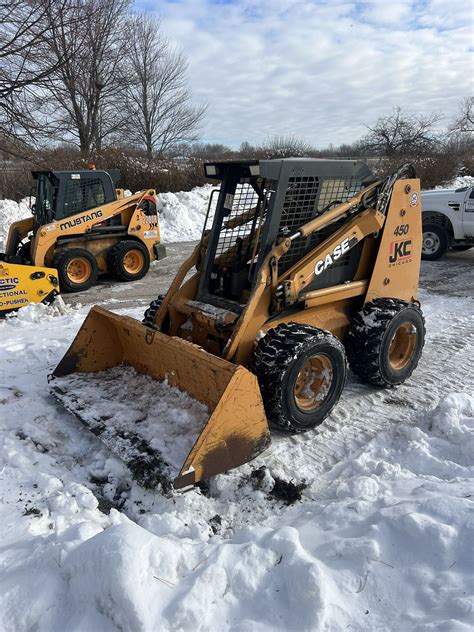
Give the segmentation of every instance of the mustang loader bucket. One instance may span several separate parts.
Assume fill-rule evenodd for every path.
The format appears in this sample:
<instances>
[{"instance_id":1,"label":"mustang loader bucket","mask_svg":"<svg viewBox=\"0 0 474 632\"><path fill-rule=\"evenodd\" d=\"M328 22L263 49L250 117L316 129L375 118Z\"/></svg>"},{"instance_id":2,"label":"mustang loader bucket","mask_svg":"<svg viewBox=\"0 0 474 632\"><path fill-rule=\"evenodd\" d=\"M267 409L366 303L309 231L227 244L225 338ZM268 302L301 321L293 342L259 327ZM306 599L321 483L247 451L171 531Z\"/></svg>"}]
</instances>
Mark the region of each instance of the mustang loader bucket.
<instances>
[{"instance_id":1,"label":"mustang loader bucket","mask_svg":"<svg viewBox=\"0 0 474 632\"><path fill-rule=\"evenodd\" d=\"M130 317L117 315L95 306L89 313L71 346L50 377L51 392L67 409L75 414L116 454L126 463L138 482L149 488L161 484L164 491L169 491L172 482L175 489L191 486L201 480L238 466L252 459L266 448L270 441L269 430L256 377L242 366L236 365L208 353L193 343L152 330ZM161 397L169 403L170 391L178 403L186 399L185 410L170 413ZM187 432L192 435L184 453L175 447ZM189 413L190 406L200 407L201 427ZM137 402L149 410L137 413ZM171 463L170 458L173 454L175 460L181 458L181 463ZM119 409L116 399L125 400Z\"/></svg>"}]
</instances>

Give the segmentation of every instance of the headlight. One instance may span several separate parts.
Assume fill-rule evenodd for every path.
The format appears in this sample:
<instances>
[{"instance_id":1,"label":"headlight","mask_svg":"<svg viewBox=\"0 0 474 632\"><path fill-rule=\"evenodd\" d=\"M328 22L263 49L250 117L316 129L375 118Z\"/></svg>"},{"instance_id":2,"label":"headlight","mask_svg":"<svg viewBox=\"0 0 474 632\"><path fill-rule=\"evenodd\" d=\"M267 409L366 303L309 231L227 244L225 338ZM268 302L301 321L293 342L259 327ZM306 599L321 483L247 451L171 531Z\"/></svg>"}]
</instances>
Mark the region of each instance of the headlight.
<instances>
[{"instance_id":1,"label":"headlight","mask_svg":"<svg viewBox=\"0 0 474 632\"><path fill-rule=\"evenodd\" d=\"M250 174L253 176L259 176L259 164L255 164L257 165L251 165L249 166Z\"/></svg>"},{"instance_id":2,"label":"headlight","mask_svg":"<svg viewBox=\"0 0 474 632\"><path fill-rule=\"evenodd\" d=\"M216 176L217 174L217 170L215 165L205 165L205 171L207 176Z\"/></svg>"}]
</instances>

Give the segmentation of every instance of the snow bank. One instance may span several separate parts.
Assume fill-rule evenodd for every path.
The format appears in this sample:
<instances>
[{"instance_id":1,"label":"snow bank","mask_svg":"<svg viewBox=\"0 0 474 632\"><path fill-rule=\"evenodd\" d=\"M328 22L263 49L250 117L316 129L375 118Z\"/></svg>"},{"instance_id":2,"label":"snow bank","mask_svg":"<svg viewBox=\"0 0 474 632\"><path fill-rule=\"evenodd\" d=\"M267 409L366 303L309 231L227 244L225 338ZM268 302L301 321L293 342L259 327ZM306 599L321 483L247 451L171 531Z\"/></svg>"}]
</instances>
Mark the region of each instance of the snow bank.
<instances>
[{"instance_id":1,"label":"snow bank","mask_svg":"<svg viewBox=\"0 0 474 632\"><path fill-rule=\"evenodd\" d=\"M450 187L455 188L460 188L474 185L474 176L460 176L456 178L455 178L451 184L450 183Z\"/></svg>"},{"instance_id":2,"label":"snow bank","mask_svg":"<svg viewBox=\"0 0 474 632\"><path fill-rule=\"evenodd\" d=\"M82 308L82 304L72 305L66 304L61 296L57 296L51 305L40 303L36 304L32 303L18 311L7 314L6 319L11 321L12 326L23 327L28 327L30 324L37 323L57 317L72 313Z\"/></svg>"},{"instance_id":3,"label":"snow bank","mask_svg":"<svg viewBox=\"0 0 474 632\"><path fill-rule=\"evenodd\" d=\"M0 252L4 251L10 225L14 222L27 217L31 216L31 211L29 206L30 200L29 198L25 198L18 203L11 200L0 200Z\"/></svg>"},{"instance_id":4,"label":"snow bank","mask_svg":"<svg viewBox=\"0 0 474 632\"><path fill-rule=\"evenodd\" d=\"M172 535L156 536L112 510L108 519L98 512L96 500L84 486L62 485L59 479L47 479L50 497L42 516L29 515L15 518L22 526L23 552L6 554L11 563L3 567L0 618L3 630L26 630L36 624L38 630L219 630L390 630L469 630L472 613L472 524L469 518L474 468L464 460L474 447L474 398L453 393L415 427L404 426L379 436L352 457L342 461L326 477L327 488L321 500L313 499L281 521L279 526L252 525L226 540L214 537L206 543ZM59 529L56 525L61 515L64 521ZM29 608L22 607L26 597Z\"/></svg>"},{"instance_id":5,"label":"snow bank","mask_svg":"<svg viewBox=\"0 0 474 632\"><path fill-rule=\"evenodd\" d=\"M451 182L445 185L440 185L435 187L435 189L454 189L466 187L474 185L474 176L458 176Z\"/></svg>"},{"instance_id":6,"label":"snow bank","mask_svg":"<svg viewBox=\"0 0 474 632\"><path fill-rule=\"evenodd\" d=\"M158 208L160 215L160 224L162 237L165 242L175 242L196 240L200 238L211 193L214 187L213 185L203 185L205 186L195 188L188 192L168 193L162 193L158 195Z\"/></svg>"}]
</instances>

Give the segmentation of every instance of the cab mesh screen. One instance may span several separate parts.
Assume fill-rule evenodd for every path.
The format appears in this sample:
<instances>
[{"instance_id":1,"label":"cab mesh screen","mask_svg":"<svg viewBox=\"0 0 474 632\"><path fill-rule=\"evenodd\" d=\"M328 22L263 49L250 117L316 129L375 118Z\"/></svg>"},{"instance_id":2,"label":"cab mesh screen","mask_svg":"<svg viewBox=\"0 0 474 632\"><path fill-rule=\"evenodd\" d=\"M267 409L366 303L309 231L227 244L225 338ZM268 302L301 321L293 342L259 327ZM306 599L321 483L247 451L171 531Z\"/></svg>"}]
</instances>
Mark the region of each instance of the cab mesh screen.
<instances>
[{"instance_id":1,"label":"cab mesh screen","mask_svg":"<svg viewBox=\"0 0 474 632\"><path fill-rule=\"evenodd\" d=\"M289 178L289 182L282 211L279 230L279 234L283 236L293 234L304 224L322 213L326 207L332 203L346 201L356 194L362 187L361 180L354 178L323 179L311 176ZM336 229L337 224L334 223L306 238L298 238L294 240L290 249L279 261L279 275L288 270L308 252L314 248ZM345 255L338 260L337 265L346 265L349 254Z\"/></svg>"},{"instance_id":2,"label":"cab mesh screen","mask_svg":"<svg viewBox=\"0 0 474 632\"><path fill-rule=\"evenodd\" d=\"M72 179L67 181L65 189L64 208L64 215L68 216L85 211L105 203L105 193L103 183L100 179L90 178L81 180Z\"/></svg>"},{"instance_id":3,"label":"cab mesh screen","mask_svg":"<svg viewBox=\"0 0 474 632\"><path fill-rule=\"evenodd\" d=\"M215 256L215 260L221 268L231 266L235 260L239 251L243 260L247 260L252 256L259 233L259 228L262 221L262 207L263 201L249 182L238 183L234 196L228 195L224 204L229 214L224 218Z\"/></svg>"}]
</instances>

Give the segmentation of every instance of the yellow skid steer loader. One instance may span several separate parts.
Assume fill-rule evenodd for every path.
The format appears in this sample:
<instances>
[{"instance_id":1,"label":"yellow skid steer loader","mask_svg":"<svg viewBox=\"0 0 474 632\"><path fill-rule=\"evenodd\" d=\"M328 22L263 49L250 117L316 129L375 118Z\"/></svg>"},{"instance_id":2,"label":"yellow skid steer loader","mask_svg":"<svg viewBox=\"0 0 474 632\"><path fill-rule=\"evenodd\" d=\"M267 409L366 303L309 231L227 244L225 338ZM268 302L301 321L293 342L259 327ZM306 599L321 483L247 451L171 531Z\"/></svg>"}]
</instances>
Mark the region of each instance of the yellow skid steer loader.
<instances>
[{"instance_id":1,"label":"yellow skid steer loader","mask_svg":"<svg viewBox=\"0 0 474 632\"><path fill-rule=\"evenodd\" d=\"M96 282L100 274L109 273L121 281L133 281L142 278L147 272L151 261L163 258L166 254L165 248L161 243L155 191L150 189L125 198L122 190L114 188L120 176L117 170L101 171L96 169L79 171L32 171L37 183L36 199L31 217L15 222L10 227L5 252L0 258L8 272L9 286L16 286L8 292L21 293L13 295L3 292L0 282L0 312L22 307L30 302L47 301L60 291L75 292L86 290ZM41 278L42 288L37 287Z\"/></svg>"},{"instance_id":2,"label":"yellow skid steer loader","mask_svg":"<svg viewBox=\"0 0 474 632\"><path fill-rule=\"evenodd\" d=\"M93 307L69 350L51 375L51 392L126 461L143 485L165 484L170 478L178 490L251 460L270 443L269 424L298 433L321 424L339 400L346 379L347 363L361 380L379 386L393 386L404 382L417 366L424 343L424 322L417 298L421 251L421 216L419 183L410 164L404 166L387 179L375 181L368 167L361 162L306 159L288 159L205 164L206 175L220 183L216 206L211 198L202 237L191 256L183 263L166 295L151 303L142 322ZM134 408L151 379L166 382L207 406L207 418L198 429L191 417L183 426L181 415L165 419L154 409L139 417ZM170 451L187 427L194 438L180 463L170 463ZM133 390L128 395L128 409L117 410L115 398L123 396L124 382ZM97 408L102 397L106 402L101 413Z\"/></svg>"}]
</instances>

